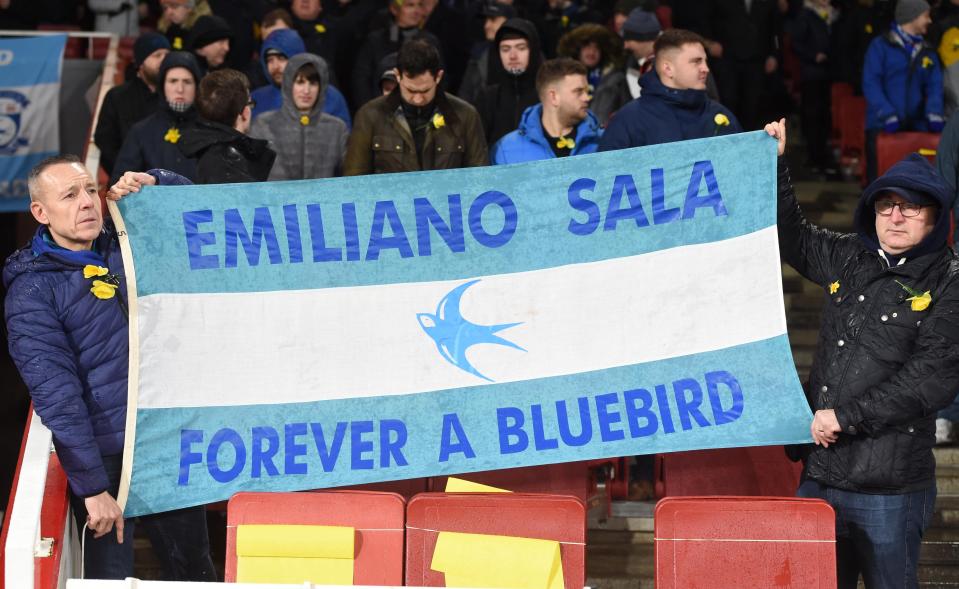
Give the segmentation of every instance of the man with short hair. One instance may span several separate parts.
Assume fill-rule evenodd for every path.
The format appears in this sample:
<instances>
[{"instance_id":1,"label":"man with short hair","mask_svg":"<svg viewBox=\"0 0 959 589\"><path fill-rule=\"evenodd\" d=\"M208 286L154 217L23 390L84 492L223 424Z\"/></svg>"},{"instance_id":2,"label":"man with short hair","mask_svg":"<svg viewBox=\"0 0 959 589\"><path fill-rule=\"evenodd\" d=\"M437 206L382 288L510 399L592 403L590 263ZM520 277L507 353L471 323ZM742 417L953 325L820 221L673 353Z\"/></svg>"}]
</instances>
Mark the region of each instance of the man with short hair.
<instances>
[{"instance_id":1,"label":"man with short hair","mask_svg":"<svg viewBox=\"0 0 959 589\"><path fill-rule=\"evenodd\" d=\"M654 45L656 40L663 31L655 14L636 8L629 15L621 27L621 33L627 57L621 69L605 76L595 92L591 107L601 124L606 125L614 113L632 100L641 96L640 77L652 70L654 63Z\"/></svg>"},{"instance_id":2,"label":"man with short hair","mask_svg":"<svg viewBox=\"0 0 959 589\"><path fill-rule=\"evenodd\" d=\"M123 262L113 223L104 223L96 182L76 156L58 156L41 161L29 174L30 212L41 225L31 242L8 258L3 275L6 288L5 313L10 353L30 393L34 408L45 426L51 430L56 451L69 483L69 499L78 529L83 536L85 577L95 579L123 579L134 575L133 520L125 520L116 499L120 478L126 419L129 342L128 301ZM163 568L166 580L215 581L203 506L140 517Z\"/></svg>"},{"instance_id":3,"label":"man with short hair","mask_svg":"<svg viewBox=\"0 0 959 589\"><path fill-rule=\"evenodd\" d=\"M228 24L223 18L213 15L207 15L199 18L191 29L188 42L189 48L196 56L201 70L204 74L224 67L230 50L230 44L233 33Z\"/></svg>"},{"instance_id":4,"label":"man with short hair","mask_svg":"<svg viewBox=\"0 0 959 589\"><path fill-rule=\"evenodd\" d=\"M525 110L518 129L504 136L493 148L492 161L494 165L516 163L596 152L602 131L596 118L588 109L589 96L586 66L572 58L560 58L544 62L537 75L536 83L541 102Z\"/></svg>"},{"instance_id":5,"label":"man with short hair","mask_svg":"<svg viewBox=\"0 0 959 589\"><path fill-rule=\"evenodd\" d=\"M276 156L265 140L247 137L252 119L252 103L250 96L248 79L240 72L229 68L208 74L201 82L197 98L197 108L200 118L194 127L184 134L179 146L184 155L197 160L196 184L208 184L266 181Z\"/></svg>"},{"instance_id":6,"label":"man with short hair","mask_svg":"<svg viewBox=\"0 0 959 589\"><path fill-rule=\"evenodd\" d=\"M438 88L443 76L438 49L425 40L412 40L403 45L397 58L397 87L391 94L373 99L357 112L354 128L349 140L344 167L344 175L443 169L488 165L488 154L478 114L472 106Z\"/></svg>"},{"instance_id":7,"label":"man with short hair","mask_svg":"<svg viewBox=\"0 0 959 589\"><path fill-rule=\"evenodd\" d=\"M107 93L102 104L94 136L95 142L100 151L100 163L105 170L112 171L123 142L133 125L156 111L159 103L158 88L160 66L170 50L169 41L161 34L150 32L142 35L135 41L133 49L136 76L113 88Z\"/></svg>"},{"instance_id":8,"label":"man with short hair","mask_svg":"<svg viewBox=\"0 0 959 589\"><path fill-rule=\"evenodd\" d=\"M463 79L457 92L458 96L467 102L475 103L478 95L487 84L488 64L491 48L498 30L508 19L517 16L514 7L510 4L499 2L490 2L484 4L480 9L479 15L484 19L483 30L485 39L475 44L471 51L471 55L466 65Z\"/></svg>"},{"instance_id":9,"label":"man with short hair","mask_svg":"<svg viewBox=\"0 0 959 589\"><path fill-rule=\"evenodd\" d=\"M655 68L640 78L641 96L620 109L610 122L600 142L599 151L605 151L736 133L742 130L731 110L709 98L706 91L708 68L704 39L696 33L679 29L671 29L662 33L654 43Z\"/></svg>"}]
</instances>

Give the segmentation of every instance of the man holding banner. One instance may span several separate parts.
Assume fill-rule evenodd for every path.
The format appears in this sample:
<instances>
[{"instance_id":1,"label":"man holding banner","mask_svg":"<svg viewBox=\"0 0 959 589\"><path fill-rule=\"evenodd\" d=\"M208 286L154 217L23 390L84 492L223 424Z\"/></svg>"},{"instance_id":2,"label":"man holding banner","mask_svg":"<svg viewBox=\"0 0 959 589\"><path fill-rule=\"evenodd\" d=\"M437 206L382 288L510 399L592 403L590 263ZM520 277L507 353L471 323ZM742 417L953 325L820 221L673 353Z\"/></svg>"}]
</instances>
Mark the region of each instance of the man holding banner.
<instances>
[{"instance_id":1,"label":"man holding banner","mask_svg":"<svg viewBox=\"0 0 959 589\"><path fill-rule=\"evenodd\" d=\"M951 403L959 386L959 260L947 245L951 192L926 159L913 153L866 188L855 213L857 234L840 234L814 226L804 218L795 199L787 168L780 162L778 228L782 257L806 278L822 285L828 296L807 395L815 415L810 427L815 446L807 446L799 496L826 499L837 511L838 588L855 588L860 573L867 587L918 587L917 568L921 538L931 519L936 497L935 462L933 452L936 412ZM779 154L784 153L785 120L767 125L765 130L779 140Z\"/></svg>"}]
</instances>

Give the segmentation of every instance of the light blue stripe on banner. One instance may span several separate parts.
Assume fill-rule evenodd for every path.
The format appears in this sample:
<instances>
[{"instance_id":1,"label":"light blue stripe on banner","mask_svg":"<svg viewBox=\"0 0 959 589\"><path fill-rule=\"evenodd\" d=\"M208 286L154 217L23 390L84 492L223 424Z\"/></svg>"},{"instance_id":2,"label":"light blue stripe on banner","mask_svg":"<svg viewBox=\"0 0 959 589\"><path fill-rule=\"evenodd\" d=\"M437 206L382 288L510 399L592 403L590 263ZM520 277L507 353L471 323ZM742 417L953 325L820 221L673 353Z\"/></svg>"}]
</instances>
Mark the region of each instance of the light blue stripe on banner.
<instances>
[{"instance_id":1,"label":"light blue stripe on banner","mask_svg":"<svg viewBox=\"0 0 959 589\"><path fill-rule=\"evenodd\" d=\"M55 152L42 152L18 156L0 157L0 212L25 211L29 209L29 194L27 176L30 170L43 159L55 155Z\"/></svg>"},{"instance_id":2,"label":"light blue stripe on banner","mask_svg":"<svg viewBox=\"0 0 959 589\"><path fill-rule=\"evenodd\" d=\"M61 60L68 35L46 35L37 37L19 38L6 38L0 39L0 64L0 91L4 88L51 83L58 83L60 79Z\"/></svg>"},{"instance_id":3,"label":"light blue stripe on banner","mask_svg":"<svg viewBox=\"0 0 959 589\"><path fill-rule=\"evenodd\" d=\"M136 265L138 294L247 292L306 289L441 280L510 273L640 254L688 244L707 243L750 233L775 224L776 143L763 132L751 133L508 166L278 183L150 188L119 203ZM719 200L707 201L707 195L717 193Z\"/></svg>"},{"instance_id":4,"label":"light blue stripe on banner","mask_svg":"<svg viewBox=\"0 0 959 589\"><path fill-rule=\"evenodd\" d=\"M411 395L274 405L139 410L137 417L137 433L131 489L125 515L132 516L218 501L244 490L272 491L297 490L619 456L694 449L801 443L809 442L810 411L801 395L780 393L800 389L785 335L733 348L650 363L588 373L490 386ZM589 415L585 428L581 422L582 408ZM272 391L263 390L263 399L268 400Z\"/></svg>"}]
</instances>

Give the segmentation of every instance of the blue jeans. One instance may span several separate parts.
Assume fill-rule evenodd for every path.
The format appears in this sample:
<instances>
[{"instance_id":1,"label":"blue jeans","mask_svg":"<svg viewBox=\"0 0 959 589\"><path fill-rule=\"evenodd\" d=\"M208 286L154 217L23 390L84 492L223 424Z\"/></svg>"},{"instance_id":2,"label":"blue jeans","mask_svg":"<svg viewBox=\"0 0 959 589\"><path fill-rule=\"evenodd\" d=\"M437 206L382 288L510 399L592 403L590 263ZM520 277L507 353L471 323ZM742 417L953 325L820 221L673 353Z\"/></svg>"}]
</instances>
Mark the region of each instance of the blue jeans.
<instances>
[{"instance_id":1,"label":"blue jeans","mask_svg":"<svg viewBox=\"0 0 959 589\"><path fill-rule=\"evenodd\" d=\"M899 495L876 495L847 491L824 485L812 480L805 480L799 487L796 496L825 499L836 511L837 589L855 589L861 573L866 589L901 589L918 587L917 567L922 536L932 519L937 491L934 486L928 489Z\"/></svg>"},{"instance_id":2,"label":"blue jeans","mask_svg":"<svg viewBox=\"0 0 959 589\"><path fill-rule=\"evenodd\" d=\"M210 553L205 511L204 506L200 506L124 520L124 541L119 545L115 530L99 538L94 538L93 531L87 530L84 557L84 577L90 579L123 579L134 576L134 554L133 539L135 522L142 525L150 540L154 551L162 566L165 581L216 581L216 574ZM122 459L122 455L102 456L110 483L109 493L116 498L118 490ZM69 497L78 530L82 532L88 515L83 500L71 492Z\"/></svg>"}]
</instances>

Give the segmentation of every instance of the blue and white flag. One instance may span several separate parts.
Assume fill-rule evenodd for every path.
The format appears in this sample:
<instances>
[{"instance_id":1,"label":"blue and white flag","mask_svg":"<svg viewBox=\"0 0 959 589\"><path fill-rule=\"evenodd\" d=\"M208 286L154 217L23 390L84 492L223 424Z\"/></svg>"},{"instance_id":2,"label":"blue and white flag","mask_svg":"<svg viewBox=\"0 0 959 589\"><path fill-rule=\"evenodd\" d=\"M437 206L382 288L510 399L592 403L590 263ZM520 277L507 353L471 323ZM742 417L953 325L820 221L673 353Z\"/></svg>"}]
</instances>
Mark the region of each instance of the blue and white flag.
<instances>
[{"instance_id":1,"label":"blue and white flag","mask_svg":"<svg viewBox=\"0 0 959 589\"><path fill-rule=\"evenodd\" d=\"M118 203L130 301L131 361L125 483L120 495L130 516L222 500L241 490L298 490L607 457L696 449L808 442L811 414L799 384L787 340L776 226L776 144L760 132L508 166L277 183L149 188Z\"/></svg>"},{"instance_id":2,"label":"blue and white flag","mask_svg":"<svg viewBox=\"0 0 959 589\"><path fill-rule=\"evenodd\" d=\"M29 202L27 176L31 168L41 160L59 153L59 101L62 64L67 35L52 35L36 37L0 39L0 212L26 210Z\"/></svg>"}]
</instances>

